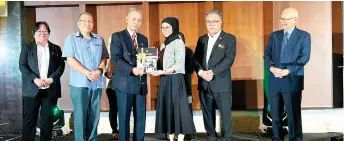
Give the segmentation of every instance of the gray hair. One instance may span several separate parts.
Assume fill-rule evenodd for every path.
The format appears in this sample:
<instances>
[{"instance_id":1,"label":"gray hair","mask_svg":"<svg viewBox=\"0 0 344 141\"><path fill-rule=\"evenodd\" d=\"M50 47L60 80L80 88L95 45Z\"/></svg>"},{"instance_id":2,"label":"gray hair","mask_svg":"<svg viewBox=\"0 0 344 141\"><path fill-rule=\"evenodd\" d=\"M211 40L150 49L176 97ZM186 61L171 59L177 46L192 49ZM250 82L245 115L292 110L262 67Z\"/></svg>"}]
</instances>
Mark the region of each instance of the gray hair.
<instances>
[{"instance_id":1,"label":"gray hair","mask_svg":"<svg viewBox=\"0 0 344 141\"><path fill-rule=\"evenodd\" d=\"M88 12L82 12L84 13L80 13L78 17L78 21L82 15L88 15L92 17L93 18L92 14Z\"/></svg>"},{"instance_id":2,"label":"gray hair","mask_svg":"<svg viewBox=\"0 0 344 141\"><path fill-rule=\"evenodd\" d=\"M127 15L128 17L130 13L134 11L141 13L141 11L137 8L130 8L128 11Z\"/></svg>"},{"instance_id":3,"label":"gray hair","mask_svg":"<svg viewBox=\"0 0 344 141\"><path fill-rule=\"evenodd\" d=\"M212 10L208 12L207 12L205 16L205 20L209 14L217 14L220 18L222 22L222 12L221 12L218 10Z\"/></svg>"}]
</instances>

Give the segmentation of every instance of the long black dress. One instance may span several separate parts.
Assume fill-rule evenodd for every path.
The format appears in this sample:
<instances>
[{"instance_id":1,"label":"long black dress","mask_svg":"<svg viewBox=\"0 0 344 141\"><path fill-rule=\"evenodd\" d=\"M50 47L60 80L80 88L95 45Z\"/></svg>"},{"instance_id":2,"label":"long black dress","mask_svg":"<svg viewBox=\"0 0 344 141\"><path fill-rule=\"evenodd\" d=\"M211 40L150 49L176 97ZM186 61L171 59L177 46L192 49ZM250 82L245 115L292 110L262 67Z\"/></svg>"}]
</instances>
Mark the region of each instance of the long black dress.
<instances>
[{"instance_id":1,"label":"long black dress","mask_svg":"<svg viewBox=\"0 0 344 141\"><path fill-rule=\"evenodd\" d=\"M196 132L194 124L192 115L192 111L189 107L185 83L184 76L183 74L171 74L167 75L160 75L160 83L158 93L157 106L156 111L156 115L155 132L163 134L164 133L173 134L192 134ZM160 68L162 68L163 64L162 56L159 64ZM163 57L164 49L160 53Z\"/></svg>"}]
</instances>

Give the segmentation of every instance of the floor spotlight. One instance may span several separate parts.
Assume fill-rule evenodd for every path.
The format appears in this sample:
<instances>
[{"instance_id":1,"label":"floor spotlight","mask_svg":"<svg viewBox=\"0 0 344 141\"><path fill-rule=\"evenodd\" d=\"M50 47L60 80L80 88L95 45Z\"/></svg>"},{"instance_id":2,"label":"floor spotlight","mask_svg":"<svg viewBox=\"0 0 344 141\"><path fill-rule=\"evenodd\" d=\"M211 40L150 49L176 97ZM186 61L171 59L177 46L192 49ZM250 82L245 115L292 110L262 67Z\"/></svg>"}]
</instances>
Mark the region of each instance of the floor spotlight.
<instances>
[{"instance_id":1,"label":"floor spotlight","mask_svg":"<svg viewBox=\"0 0 344 141\"><path fill-rule=\"evenodd\" d=\"M53 111L53 127L52 134L53 138L55 137L62 136L63 134L62 128L63 128L65 124L64 117L64 111L60 109L56 104L55 107L54 105L52 109ZM36 132L36 135L40 135L40 131L41 123L40 114L38 117Z\"/></svg>"}]
</instances>

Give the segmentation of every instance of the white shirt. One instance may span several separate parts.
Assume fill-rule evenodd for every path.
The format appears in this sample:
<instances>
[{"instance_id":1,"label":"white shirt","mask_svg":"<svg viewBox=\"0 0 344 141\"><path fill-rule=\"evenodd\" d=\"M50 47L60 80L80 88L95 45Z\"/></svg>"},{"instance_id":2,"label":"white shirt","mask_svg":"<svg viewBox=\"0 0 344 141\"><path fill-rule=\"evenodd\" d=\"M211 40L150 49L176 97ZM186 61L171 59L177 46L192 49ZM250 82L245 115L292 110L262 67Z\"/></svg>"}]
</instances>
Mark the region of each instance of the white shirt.
<instances>
[{"instance_id":1,"label":"white shirt","mask_svg":"<svg viewBox=\"0 0 344 141\"><path fill-rule=\"evenodd\" d=\"M220 31L216 33L213 37L209 34L208 35L209 39L208 40L207 52L206 59L207 66L208 64L208 62L213 48L215 43L217 40L221 32L221 29Z\"/></svg>"},{"instance_id":2,"label":"white shirt","mask_svg":"<svg viewBox=\"0 0 344 141\"><path fill-rule=\"evenodd\" d=\"M295 28L295 26L293 27L289 30L288 31L284 30L284 35L287 31L288 33L288 39L290 39L290 37Z\"/></svg>"},{"instance_id":3,"label":"white shirt","mask_svg":"<svg viewBox=\"0 0 344 141\"><path fill-rule=\"evenodd\" d=\"M212 49L213 49L215 43L220 35L220 34L222 30L218 31L215 35L214 33L214 36L210 36L212 35L208 34L209 39L208 40L207 50L206 57L206 64L208 67L208 63L211 53L212 53ZM201 70L197 73L200 75L203 71L204 70Z\"/></svg>"},{"instance_id":4,"label":"white shirt","mask_svg":"<svg viewBox=\"0 0 344 141\"><path fill-rule=\"evenodd\" d=\"M40 75L40 79L44 79L48 77L47 75L48 75L49 64L50 56L48 44L44 46L44 47L37 43L37 52L38 66ZM39 89L44 89L49 88L49 86L47 87L42 87Z\"/></svg>"}]
</instances>

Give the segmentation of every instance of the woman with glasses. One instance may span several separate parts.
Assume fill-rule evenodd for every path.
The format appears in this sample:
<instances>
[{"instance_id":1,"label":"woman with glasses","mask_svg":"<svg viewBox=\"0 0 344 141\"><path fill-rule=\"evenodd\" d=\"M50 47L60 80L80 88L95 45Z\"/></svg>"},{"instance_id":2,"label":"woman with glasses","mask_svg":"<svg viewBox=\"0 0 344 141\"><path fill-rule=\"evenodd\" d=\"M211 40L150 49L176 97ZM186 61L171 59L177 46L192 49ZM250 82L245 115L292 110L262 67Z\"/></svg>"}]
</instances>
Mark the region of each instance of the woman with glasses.
<instances>
[{"instance_id":1,"label":"woman with glasses","mask_svg":"<svg viewBox=\"0 0 344 141\"><path fill-rule=\"evenodd\" d=\"M26 141L34 141L35 139L38 116L40 116L40 123L38 124L40 129L40 141L50 141L52 137L53 121L53 109L57 103L57 99L61 97L61 89L60 78L64 71L65 65L64 61L62 58L62 52L60 47L50 42L49 40L50 29L48 25L45 21L36 22L32 27L32 33L35 39L35 41L22 48L19 60L19 67L22 74L22 96L23 112L22 135L22 139Z\"/></svg>"},{"instance_id":2,"label":"woman with glasses","mask_svg":"<svg viewBox=\"0 0 344 141\"><path fill-rule=\"evenodd\" d=\"M195 127L193 122L192 111L189 107L185 83L184 79L185 69L185 45L179 34L179 22L177 18L171 17L167 17L162 21L161 28L162 33L165 38L165 40L160 49L159 70L152 73L153 76L160 76L160 83L158 93L156 116L155 133L168 133L171 141L175 140L174 139L174 134L178 134L178 141L184 141L184 134L192 134L196 132Z\"/></svg>"}]
</instances>

